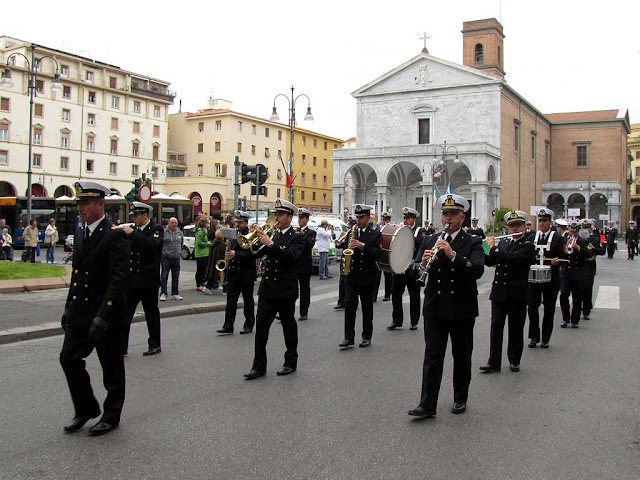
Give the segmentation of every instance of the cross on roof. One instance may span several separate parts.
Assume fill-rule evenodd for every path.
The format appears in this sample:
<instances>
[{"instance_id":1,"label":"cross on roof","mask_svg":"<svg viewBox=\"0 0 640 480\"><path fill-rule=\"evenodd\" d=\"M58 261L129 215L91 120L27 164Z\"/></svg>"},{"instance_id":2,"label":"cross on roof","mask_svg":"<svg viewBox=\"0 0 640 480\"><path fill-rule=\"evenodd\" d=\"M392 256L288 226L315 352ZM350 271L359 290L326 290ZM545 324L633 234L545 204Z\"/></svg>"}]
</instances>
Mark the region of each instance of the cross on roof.
<instances>
[{"instance_id":1,"label":"cross on roof","mask_svg":"<svg viewBox=\"0 0 640 480\"><path fill-rule=\"evenodd\" d=\"M428 51L426 45L426 41L432 37L428 36L426 32L425 31L422 37L420 37L420 40L423 40L424 42L423 52L428 53Z\"/></svg>"}]
</instances>

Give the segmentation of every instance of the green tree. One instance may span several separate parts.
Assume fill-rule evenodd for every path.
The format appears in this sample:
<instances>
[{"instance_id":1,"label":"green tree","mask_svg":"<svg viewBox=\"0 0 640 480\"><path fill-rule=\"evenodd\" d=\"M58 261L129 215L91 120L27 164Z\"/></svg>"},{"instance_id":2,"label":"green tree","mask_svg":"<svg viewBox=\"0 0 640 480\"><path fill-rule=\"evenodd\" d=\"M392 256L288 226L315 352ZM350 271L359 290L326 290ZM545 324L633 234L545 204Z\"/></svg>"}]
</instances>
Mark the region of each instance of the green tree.
<instances>
[{"instance_id":1,"label":"green tree","mask_svg":"<svg viewBox=\"0 0 640 480\"><path fill-rule=\"evenodd\" d=\"M485 230L487 234L492 236L500 234L503 230L505 226L504 217L505 214L513 209L509 207L501 207L496 210L496 213L492 220L488 222L485 226Z\"/></svg>"}]
</instances>

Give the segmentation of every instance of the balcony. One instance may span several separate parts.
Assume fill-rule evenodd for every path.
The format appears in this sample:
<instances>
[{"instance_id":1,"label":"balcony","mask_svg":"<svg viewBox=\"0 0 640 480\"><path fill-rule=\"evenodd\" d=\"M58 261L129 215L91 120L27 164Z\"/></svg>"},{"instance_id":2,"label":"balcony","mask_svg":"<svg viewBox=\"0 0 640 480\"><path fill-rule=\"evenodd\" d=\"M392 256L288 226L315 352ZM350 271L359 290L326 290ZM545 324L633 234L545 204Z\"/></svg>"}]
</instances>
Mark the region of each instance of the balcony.
<instances>
[{"instance_id":1,"label":"balcony","mask_svg":"<svg viewBox=\"0 0 640 480\"><path fill-rule=\"evenodd\" d=\"M167 168L182 170L186 170L187 168L186 157L183 155L170 155L167 164Z\"/></svg>"},{"instance_id":2,"label":"balcony","mask_svg":"<svg viewBox=\"0 0 640 480\"><path fill-rule=\"evenodd\" d=\"M143 83L137 82L131 82L131 92L147 96L172 103L177 93L169 91L158 86L150 86Z\"/></svg>"}]
</instances>

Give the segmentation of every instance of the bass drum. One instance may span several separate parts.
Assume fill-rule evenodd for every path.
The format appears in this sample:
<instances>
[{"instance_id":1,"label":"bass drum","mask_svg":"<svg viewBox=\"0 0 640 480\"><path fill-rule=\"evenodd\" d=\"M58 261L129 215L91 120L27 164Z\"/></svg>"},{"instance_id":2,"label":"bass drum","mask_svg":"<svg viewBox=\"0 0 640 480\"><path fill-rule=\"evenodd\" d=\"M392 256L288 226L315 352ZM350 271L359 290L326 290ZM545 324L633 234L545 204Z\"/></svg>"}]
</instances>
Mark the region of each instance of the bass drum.
<instances>
[{"instance_id":1,"label":"bass drum","mask_svg":"<svg viewBox=\"0 0 640 480\"><path fill-rule=\"evenodd\" d=\"M415 240L412 231L409 227L390 223L385 225L381 228L382 240L382 253L377 263L378 268L383 271L398 274L404 273L413 260L414 245Z\"/></svg>"}]
</instances>

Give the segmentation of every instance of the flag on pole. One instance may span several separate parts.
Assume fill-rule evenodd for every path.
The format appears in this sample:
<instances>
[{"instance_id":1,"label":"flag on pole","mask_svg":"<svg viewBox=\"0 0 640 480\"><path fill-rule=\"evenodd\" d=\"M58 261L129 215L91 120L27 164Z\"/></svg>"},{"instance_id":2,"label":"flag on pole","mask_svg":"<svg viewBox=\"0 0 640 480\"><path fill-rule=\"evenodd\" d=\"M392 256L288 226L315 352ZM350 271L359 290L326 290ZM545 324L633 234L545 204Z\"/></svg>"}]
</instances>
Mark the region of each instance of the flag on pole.
<instances>
[{"instance_id":1,"label":"flag on pole","mask_svg":"<svg viewBox=\"0 0 640 480\"><path fill-rule=\"evenodd\" d=\"M437 203L437 199L441 196L441 194L439 190L437 185L434 182L434 192L433 203L433 207L435 207Z\"/></svg>"},{"instance_id":2,"label":"flag on pole","mask_svg":"<svg viewBox=\"0 0 640 480\"><path fill-rule=\"evenodd\" d=\"M452 194L451 188L451 184L449 182L448 187L446 193L448 194Z\"/></svg>"}]
</instances>

